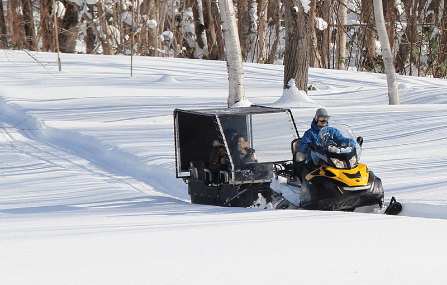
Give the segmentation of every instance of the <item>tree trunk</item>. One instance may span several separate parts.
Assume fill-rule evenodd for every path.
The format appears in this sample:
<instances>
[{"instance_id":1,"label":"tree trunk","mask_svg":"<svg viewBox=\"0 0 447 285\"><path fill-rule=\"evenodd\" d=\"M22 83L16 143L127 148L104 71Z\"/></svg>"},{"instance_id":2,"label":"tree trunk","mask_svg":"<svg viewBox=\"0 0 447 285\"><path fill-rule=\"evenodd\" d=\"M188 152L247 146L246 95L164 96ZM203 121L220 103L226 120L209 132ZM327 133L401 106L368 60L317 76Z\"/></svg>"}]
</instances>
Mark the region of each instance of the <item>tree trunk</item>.
<instances>
[{"instance_id":1,"label":"tree trunk","mask_svg":"<svg viewBox=\"0 0 447 285\"><path fill-rule=\"evenodd\" d=\"M391 52L393 55L395 51L396 25L398 12L396 8L396 1L394 0L383 0L384 9L383 9L385 21L385 23L390 23L387 27L388 37L390 41L389 40L390 44Z\"/></svg>"},{"instance_id":2,"label":"tree trunk","mask_svg":"<svg viewBox=\"0 0 447 285\"><path fill-rule=\"evenodd\" d=\"M322 52L322 67L325 68L330 68L330 50L332 34L332 26L333 20L332 13L333 9L332 4L333 0L324 0L323 5L323 18L326 22L328 25L327 29L323 31Z\"/></svg>"},{"instance_id":3,"label":"tree trunk","mask_svg":"<svg viewBox=\"0 0 447 285\"><path fill-rule=\"evenodd\" d=\"M3 4L3 0L0 0L0 47L1 49L5 49L8 47L7 36L7 28L4 13Z\"/></svg>"},{"instance_id":4,"label":"tree trunk","mask_svg":"<svg viewBox=\"0 0 447 285\"><path fill-rule=\"evenodd\" d=\"M12 46L15 48L19 49L23 49L24 47L22 18L19 12L22 8L21 5L20 0L10 0L9 3L10 7L9 12L10 10L10 15L12 30Z\"/></svg>"},{"instance_id":5,"label":"tree trunk","mask_svg":"<svg viewBox=\"0 0 447 285\"><path fill-rule=\"evenodd\" d=\"M347 0L340 0L339 3L337 27L337 38L336 61L336 68L341 69L345 68L346 56L346 46L347 36L346 32L347 18L347 8L346 6L348 2Z\"/></svg>"},{"instance_id":6,"label":"tree trunk","mask_svg":"<svg viewBox=\"0 0 447 285\"><path fill-rule=\"evenodd\" d=\"M362 22L366 25L364 34L366 51L364 57L363 68L367 70L374 70L374 59L376 55L375 51L376 47L376 35L375 30L374 17L373 0L362 0Z\"/></svg>"},{"instance_id":7,"label":"tree trunk","mask_svg":"<svg viewBox=\"0 0 447 285\"><path fill-rule=\"evenodd\" d=\"M86 30L87 34L85 38L86 48L86 52L87 54L91 54L95 51L96 39L99 35L99 33L96 28L94 22L93 24L93 19L86 15L94 15L93 10L94 12L94 5L89 4L88 7L88 12L90 13L85 13L84 12L83 17L86 22L87 29Z\"/></svg>"},{"instance_id":8,"label":"tree trunk","mask_svg":"<svg viewBox=\"0 0 447 285\"><path fill-rule=\"evenodd\" d=\"M311 31L310 36L310 67L320 67L321 56L318 48L317 33L315 18L316 18L316 2L315 0L310 2L311 5L309 13L309 26Z\"/></svg>"},{"instance_id":9,"label":"tree trunk","mask_svg":"<svg viewBox=\"0 0 447 285\"><path fill-rule=\"evenodd\" d=\"M216 32L217 43L218 55L219 60L226 60L225 51L225 42L223 34L221 27L222 27L222 21L219 13L219 8L216 1L212 0L214 1L211 1L211 7L214 20L215 20Z\"/></svg>"},{"instance_id":10,"label":"tree trunk","mask_svg":"<svg viewBox=\"0 0 447 285\"><path fill-rule=\"evenodd\" d=\"M250 0L239 0L238 3L238 22L237 20L238 28L240 45L243 58L245 59L249 52L250 48L250 19L249 12Z\"/></svg>"},{"instance_id":11,"label":"tree trunk","mask_svg":"<svg viewBox=\"0 0 447 285\"><path fill-rule=\"evenodd\" d=\"M52 11L52 7L53 3L52 0L40 0L40 36L42 43L42 47L41 47L43 51L54 51L54 31L52 27L53 23Z\"/></svg>"},{"instance_id":12,"label":"tree trunk","mask_svg":"<svg viewBox=\"0 0 447 285\"><path fill-rule=\"evenodd\" d=\"M103 49L103 54L106 55L112 55L113 53L111 39L109 33L108 25L107 21L108 17L107 18L107 13L104 6L103 0L100 0L97 2L98 16L100 20L100 31L101 29L100 35L100 39ZM133 52L133 47L130 48L131 52Z\"/></svg>"},{"instance_id":13,"label":"tree trunk","mask_svg":"<svg viewBox=\"0 0 447 285\"><path fill-rule=\"evenodd\" d=\"M64 53L75 53L76 41L77 37L78 19L79 10L76 5L68 1L64 1L64 5L66 10L64 17L61 22L60 25L59 41L60 45L60 51Z\"/></svg>"},{"instance_id":14,"label":"tree trunk","mask_svg":"<svg viewBox=\"0 0 447 285\"><path fill-rule=\"evenodd\" d=\"M242 58L238 34L238 30L236 22L235 13L232 0L219 0L219 5L221 13L222 24L225 41L225 46L227 53L227 66L229 77L229 87L228 106L231 107L236 103L245 99L244 76L242 62Z\"/></svg>"},{"instance_id":15,"label":"tree trunk","mask_svg":"<svg viewBox=\"0 0 447 285\"><path fill-rule=\"evenodd\" d=\"M247 56L245 60L248 61L253 62L257 62L258 56L257 52L258 26L258 13L257 15L258 7L258 3L254 0L250 0L249 9L248 13L250 26L249 34L248 38L249 42L249 50Z\"/></svg>"},{"instance_id":16,"label":"tree trunk","mask_svg":"<svg viewBox=\"0 0 447 285\"><path fill-rule=\"evenodd\" d=\"M272 20L270 24L270 26L274 26L275 28L275 34L274 41L270 50L270 51L267 62L270 64L273 64L276 58L277 51L281 37L280 33L281 31L281 20L283 17L283 7L284 6L280 5L280 0L274 0L269 3L269 5L270 5L268 10L269 12L269 16Z\"/></svg>"},{"instance_id":17,"label":"tree trunk","mask_svg":"<svg viewBox=\"0 0 447 285\"><path fill-rule=\"evenodd\" d=\"M198 47L196 56L201 58L203 55L205 47L207 47L205 31L204 23L203 18L203 14L202 1L200 0L195 0L194 3L193 8L194 26L195 30L196 42ZM207 52L206 50L205 53Z\"/></svg>"},{"instance_id":18,"label":"tree trunk","mask_svg":"<svg viewBox=\"0 0 447 285\"><path fill-rule=\"evenodd\" d=\"M123 44L123 38L125 34L124 29L122 17L122 11L123 13L122 4L122 0L118 0L113 6L113 10L114 16L113 18L115 27L118 29L119 33L116 38L116 52L119 53L123 54L125 52ZM147 28L145 24L143 24L142 28L142 32L147 30ZM147 48L146 42L143 42L142 47ZM141 54L146 55L144 51Z\"/></svg>"},{"instance_id":19,"label":"tree trunk","mask_svg":"<svg viewBox=\"0 0 447 285\"><path fill-rule=\"evenodd\" d=\"M37 47L35 41L35 29L33 13L31 0L22 0L23 10L24 31L25 35L25 48L28 50L37 50Z\"/></svg>"},{"instance_id":20,"label":"tree trunk","mask_svg":"<svg viewBox=\"0 0 447 285\"><path fill-rule=\"evenodd\" d=\"M262 63L266 62L266 38L267 26L268 4L268 0L259 0L258 9L259 20L258 35L258 62Z\"/></svg>"},{"instance_id":21,"label":"tree trunk","mask_svg":"<svg viewBox=\"0 0 447 285\"><path fill-rule=\"evenodd\" d=\"M208 58L212 60L217 60L219 55L218 54L218 50L216 33L216 29L215 20L212 11L211 0L203 0L203 16L205 31L206 31L208 50Z\"/></svg>"},{"instance_id":22,"label":"tree trunk","mask_svg":"<svg viewBox=\"0 0 447 285\"><path fill-rule=\"evenodd\" d=\"M382 55L386 73L388 87L389 105L399 105L399 99L398 86L394 64L394 59L392 54L384 19L383 11L382 0L374 0L374 12L377 31L381 45Z\"/></svg>"},{"instance_id":23,"label":"tree trunk","mask_svg":"<svg viewBox=\"0 0 447 285\"><path fill-rule=\"evenodd\" d=\"M438 61L438 65L435 71L434 76L434 77L439 78L443 78L447 76L447 0L444 0L444 5L442 18L440 22L440 42L439 40L440 52Z\"/></svg>"},{"instance_id":24,"label":"tree trunk","mask_svg":"<svg viewBox=\"0 0 447 285\"><path fill-rule=\"evenodd\" d=\"M297 88L307 93L308 70L309 66L310 29L309 24L309 17L305 12L300 0L284 0L285 18L285 26L286 30L285 43L284 79L284 89L288 89L288 84L290 79L294 79Z\"/></svg>"},{"instance_id":25,"label":"tree trunk","mask_svg":"<svg viewBox=\"0 0 447 285\"><path fill-rule=\"evenodd\" d=\"M158 52L157 51L159 47L159 43L158 30L160 25L159 20L160 22L159 15L159 10L155 0L149 0L149 16L150 20L155 20L157 24L158 25L151 25L149 26L148 35L149 55L152 56L156 56Z\"/></svg>"},{"instance_id":26,"label":"tree trunk","mask_svg":"<svg viewBox=\"0 0 447 285\"><path fill-rule=\"evenodd\" d=\"M416 4L411 0L403 0L405 14L407 25L401 41L399 45L399 49L397 54L396 61L397 72L403 74L407 74L406 65L407 67L407 61L409 61L409 74L412 75L412 68L413 56L411 56L414 45L417 41L417 18L415 14L417 9Z\"/></svg>"}]
</instances>

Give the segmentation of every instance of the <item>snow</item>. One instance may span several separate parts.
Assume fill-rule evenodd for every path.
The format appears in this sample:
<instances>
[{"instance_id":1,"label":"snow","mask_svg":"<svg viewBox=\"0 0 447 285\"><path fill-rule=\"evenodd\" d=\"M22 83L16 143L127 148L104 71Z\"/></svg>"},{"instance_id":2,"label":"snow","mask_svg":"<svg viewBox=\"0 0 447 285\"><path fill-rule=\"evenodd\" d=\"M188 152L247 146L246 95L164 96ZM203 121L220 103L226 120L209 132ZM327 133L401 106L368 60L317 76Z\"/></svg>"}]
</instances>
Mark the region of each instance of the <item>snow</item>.
<instances>
[{"instance_id":1,"label":"snow","mask_svg":"<svg viewBox=\"0 0 447 285\"><path fill-rule=\"evenodd\" d=\"M323 19L319 17L316 17L315 22L316 22L315 24L317 29L321 31L323 31L328 28L328 23Z\"/></svg>"},{"instance_id":2,"label":"snow","mask_svg":"<svg viewBox=\"0 0 447 285\"><path fill-rule=\"evenodd\" d=\"M445 268L447 225L447 152L447 80L398 76L401 105L389 106L385 74L317 69L309 69L309 83L318 88L308 93L311 100L303 103L304 95L293 90L281 105L291 108L301 135L309 128L316 109L323 105L331 115L331 123L349 124L356 134L364 138L362 160L383 182L387 202L393 195L404 204L400 217L375 214L289 210L270 210L216 207L190 204L186 184L175 178L173 131L173 109L227 107L228 78L226 62L147 57L133 57L133 77L130 77L130 57L114 56L61 54L62 71L58 72L56 54L0 50L0 57L0 233L0 284L279 284L446 284ZM289 92L283 92L283 65L244 64L246 103L273 106Z\"/></svg>"},{"instance_id":3,"label":"snow","mask_svg":"<svg viewBox=\"0 0 447 285\"><path fill-rule=\"evenodd\" d=\"M274 103L273 102L272 106L279 107L286 107L286 108L303 106L307 103L312 103L312 106L315 106L315 102L303 91L299 90L298 89L295 85L295 81L294 79L290 79L288 83L289 88L283 90L283 94L281 98Z\"/></svg>"},{"instance_id":4,"label":"snow","mask_svg":"<svg viewBox=\"0 0 447 285\"><path fill-rule=\"evenodd\" d=\"M303 7L305 13L307 14L309 12L310 8L310 1L308 0L300 0L301 3ZM298 10L295 11L298 12Z\"/></svg>"}]
</instances>

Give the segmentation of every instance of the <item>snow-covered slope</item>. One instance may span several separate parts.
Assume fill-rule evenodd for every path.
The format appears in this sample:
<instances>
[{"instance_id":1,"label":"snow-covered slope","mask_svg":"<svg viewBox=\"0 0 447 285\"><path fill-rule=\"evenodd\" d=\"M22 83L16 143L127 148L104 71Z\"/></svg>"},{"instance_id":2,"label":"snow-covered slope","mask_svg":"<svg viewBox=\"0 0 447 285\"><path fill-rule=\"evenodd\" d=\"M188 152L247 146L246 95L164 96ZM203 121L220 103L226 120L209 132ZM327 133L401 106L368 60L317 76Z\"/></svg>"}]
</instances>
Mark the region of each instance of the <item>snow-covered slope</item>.
<instances>
[{"instance_id":1,"label":"snow-covered slope","mask_svg":"<svg viewBox=\"0 0 447 285\"><path fill-rule=\"evenodd\" d=\"M392 217L370 214L354 213L233 209L189 204L186 184L175 178L172 111L177 108L225 107L228 88L225 62L143 57L134 58L133 78L130 77L130 58L121 56L62 55L62 72L57 71L56 55L47 53L29 54L2 50L0 54L0 168L0 234L2 257L0 261L0 284L275 284L282 282L317 284L429 284L444 284L447 280L443 267L447 249L444 241L447 233L447 155L445 151L447 136L447 81L427 78L399 77L401 106L388 106L385 75L331 70L311 69L308 82L319 89L310 93L311 101L293 101L294 95L282 98L282 66L245 64L246 96L251 102L264 105L289 104L301 134L307 129L316 109L324 105L330 113L332 122L350 124L356 134L364 137L363 162L383 180L387 200L394 196L405 205L401 216Z\"/></svg>"}]
</instances>

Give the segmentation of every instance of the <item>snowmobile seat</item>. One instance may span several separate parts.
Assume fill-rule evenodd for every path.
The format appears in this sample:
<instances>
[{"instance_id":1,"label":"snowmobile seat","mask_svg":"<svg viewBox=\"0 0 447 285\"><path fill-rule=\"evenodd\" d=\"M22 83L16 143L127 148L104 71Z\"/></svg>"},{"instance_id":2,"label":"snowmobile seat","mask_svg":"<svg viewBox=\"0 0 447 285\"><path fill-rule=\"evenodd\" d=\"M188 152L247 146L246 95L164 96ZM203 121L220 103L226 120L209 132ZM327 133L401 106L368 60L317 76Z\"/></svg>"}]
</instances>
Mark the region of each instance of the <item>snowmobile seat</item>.
<instances>
[{"instance_id":1,"label":"snowmobile seat","mask_svg":"<svg viewBox=\"0 0 447 285\"><path fill-rule=\"evenodd\" d=\"M298 139L294 139L291 143L291 146L293 158L293 168L294 166L293 173L294 175L299 177L301 173L301 171L306 161L307 156L299 151L300 141L301 143L301 138L296 138Z\"/></svg>"},{"instance_id":2,"label":"snowmobile seat","mask_svg":"<svg viewBox=\"0 0 447 285\"><path fill-rule=\"evenodd\" d=\"M300 152L299 149L301 138L297 138L299 139L294 139L291 144L293 159L294 164L296 164L302 162L306 160L306 155Z\"/></svg>"}]
</instances>

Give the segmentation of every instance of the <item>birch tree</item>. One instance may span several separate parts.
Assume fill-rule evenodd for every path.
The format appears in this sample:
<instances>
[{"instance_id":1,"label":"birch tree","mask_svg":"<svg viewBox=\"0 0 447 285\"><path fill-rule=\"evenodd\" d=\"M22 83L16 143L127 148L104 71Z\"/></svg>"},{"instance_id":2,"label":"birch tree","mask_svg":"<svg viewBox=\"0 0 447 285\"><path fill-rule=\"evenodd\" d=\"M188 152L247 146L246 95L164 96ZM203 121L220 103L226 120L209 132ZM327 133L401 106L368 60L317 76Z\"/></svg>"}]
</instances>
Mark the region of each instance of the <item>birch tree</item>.
<instances>
[{"instance_id":1,"label":"birch tree","mask_svg":"<svg viewBox=\"0 0 447 285\"><path fill-rule=\"evenodd\" d=\"M388 89L389 105L399 105L399 100L398 87L395 69L394 64L394 59L392 54L388 36L385 24L383 12L382 0L373 0L375 20L377 31L381 45L382 55L387 79Z\"/></svg>"},{"instance_id":2,"label":"birch tree","mask_svg":"<svg viewBox=\"0 0 447 285\"><path fill-rule=\"evenodd\" d=\"M245 100L244 75L242 63L242 57L236 21L234 8L232 0L218 0L222 22L222 26L225 43L227 67L229 76L229 87L228 106L231 107L237 102Z\"/></svg>"},{"instance_id":3,"label":"birch tree","mask_svg":"<svg viewBox=\"0 0 447 285\"><path fill-rule=\"evenodd\" d=\"M337 53L336 58L336 69L342 69L345 67L346 51L346 43L347 39L346 28L348 18L347 15L347 6L348 0L340 0L339 3L338 15L337 28L337 45L338 47L336 53Z\"/></svg>"},{"instance_id":4,"label":"birch tree","mask_svg":"<svg viewBox=\"0 0 447 285\"><path fill-rule=\"evenodd\" d=\"M259 32L258 41L258 62L264 63L266 60L267 55L266 54L266 32L268 16L268 1L266 0L260 0L259 3L258 7L259 21L258 34Z\"/></svg>"}]
</instances>

